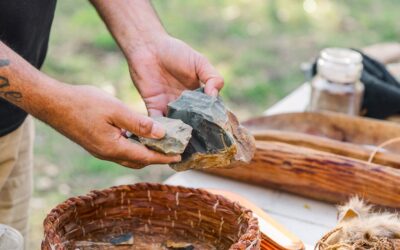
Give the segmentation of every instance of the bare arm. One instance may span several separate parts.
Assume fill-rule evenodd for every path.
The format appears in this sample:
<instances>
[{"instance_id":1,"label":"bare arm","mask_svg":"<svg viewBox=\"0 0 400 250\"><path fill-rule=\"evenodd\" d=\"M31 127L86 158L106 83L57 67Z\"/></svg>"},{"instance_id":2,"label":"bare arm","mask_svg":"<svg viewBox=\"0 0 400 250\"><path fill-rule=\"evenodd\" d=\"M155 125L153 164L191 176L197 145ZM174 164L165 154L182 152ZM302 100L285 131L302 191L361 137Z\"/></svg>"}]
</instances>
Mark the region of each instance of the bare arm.
<instances>
[{"instance_id":1,"label":"bare arm","mask_svg":"<svg viewBox=\"0 0 400 250\"><path fill-rule=\"evenodd\" d=\"M205 90L207 94L216 96L224 84L223 79L214 67L210 64L206 58L183 42L168 35L161 24L149 0L115 0L111 1L97 0L91 0L113 35L124 53L130 67L130 72L134 82L145 102L148 110L151 115L160 115L165 114L167 104L178 97L183 90L188 89L194 89L199 87L201 82L205 84Z\"/></svg>"},{"instance_id":2,"label":"bare arm","mask_svg":"<svg viewBox=\"0 0 400 250\"><path fill-rule=\"evenodd\" d=\"M396 42L393 42L389 43L380 43L371 45L363 48L363 52L379 61L384 64L386 64L399 61L400 59L400 43Z\"/></svg>"},{"instance_id":3,"label":"bare arm","mask_svg":"<svg viewBox=\"0 0 400 250\"><path fill-rule=\"evenodd\" d=\"M50 125L69 138L82 146L92 154L102 159L113 161L128 167L136 168L153 163L167 163L179 160L179 156L166 156L149 150L143 146L131 143L121 135L121 128L126 129L138 135L155 138L161 138L165 132L160 126L155 124L151 118L135 113L118 100L93 87L67 85L49 77L36 69L0 41L0 97L16 105L41 120Z\"/></svg>"},{"instance_id":4,"label":"bare arm","mask_svg":"<svg viewBox=\"0 0 400 250\"><path fill-rule=\"evenodd\" d=\"M135 50L139 49L143 46L146 46L155 39L162 36L168 35L165 30L160 21L149 0L116 0L112 1L96 0L91 0L92 3L96 8L107 26L123 51L128 58L135 53Z\"/></svg>"},{"instance_id":5,"label":"bare arm","mask_svg":"<svg viewBox=\"0 0 400 250\"><path fill-rule=\"evenodd\" d=\"M65 90L66 86L48 77L40 72L19 56L4 44L0 41L0 77L1 81L0 86L1 91L0 96L1 97L30 113L45 120L47 115L47 110L41 109L51 103L55 103L54 99L58 94L57 92ZM53 109L50 105L49 109ZM55 86L59 86L56 89Z\"/></svg>"}]
</instances>

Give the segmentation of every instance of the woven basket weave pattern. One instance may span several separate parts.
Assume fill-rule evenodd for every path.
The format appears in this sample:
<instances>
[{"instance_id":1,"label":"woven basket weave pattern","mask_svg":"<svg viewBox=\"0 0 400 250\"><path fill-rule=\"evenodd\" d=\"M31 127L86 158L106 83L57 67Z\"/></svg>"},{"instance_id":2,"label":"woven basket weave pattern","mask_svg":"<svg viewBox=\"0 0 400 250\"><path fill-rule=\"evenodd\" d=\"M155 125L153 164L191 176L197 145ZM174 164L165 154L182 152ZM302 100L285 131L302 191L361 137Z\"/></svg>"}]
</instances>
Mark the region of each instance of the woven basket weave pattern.
<instances>
[{"instance_id":1,"label":"woven basket weave pattern","mask_svg":"<svg viewBox=\"0 0 400 250\"><path fill-rule=\"evenodd\" d=\"M204 190L158 184L140 183L135 185L126 185L115 187L100 191L93 191L85 196L73 197L54 208L46 218L44 222L45 237L42 243L42 249L46 250L57 249L69 249L75 241L101 241L112 235L118 235L129 232L136 234L150 235L154 239L161 237L177 237L185 239L195 239L210 244L216 249L239 249L258 250L260 243L260 236L257 219L252 216L252 212L236 203L232 202L221 196L212 194Z\"/></svg>"}]
</instances>

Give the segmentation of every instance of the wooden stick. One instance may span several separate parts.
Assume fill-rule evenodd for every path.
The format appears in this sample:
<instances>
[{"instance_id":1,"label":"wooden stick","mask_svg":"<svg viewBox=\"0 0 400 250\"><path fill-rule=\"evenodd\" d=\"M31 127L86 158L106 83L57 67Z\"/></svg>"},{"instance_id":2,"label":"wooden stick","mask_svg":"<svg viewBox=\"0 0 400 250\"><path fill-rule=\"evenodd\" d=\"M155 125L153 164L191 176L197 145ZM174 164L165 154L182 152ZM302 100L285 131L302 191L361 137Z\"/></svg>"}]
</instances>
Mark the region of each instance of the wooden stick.
<instances>
[{"instance_id":1,"label":"wooden stick","mask_svg":"<svg viewBox=\"0 0 400 250\"><path fill-rule=\"evenodd\" d=\"M287 131L269 130L262 130L258 131L254 131L253 134L257 141L273 141L287 143L293 145L305 147L339 155L353 158L365 161L368 161L370 157L374 152L373 148L368 148L364 146L335 140L318 136L301 133ZM385 151L381 152L377 151L372 162L377 164L384 165L400 169L400 155Z\"/></svg>"},{"instance_id":2,"label":"wooden stick","mask_svg":"<svg viewBox=\"0 0 400 250\"><path fill-rule=\"evenodd\" d=\"M334 139L338 141L347 142L355 144L377 146L386 141L400 136L400 125L392 122L380 121L375 119L347 116L347 115L331 112L305 112L301 113L289 113L253 118L243 123L243 125L252 131L270 129L284 131L298 132L308 134L316 135L327 138ZM400 153L400 145L395 144L385 148L393 153Z\"/></svg>"},{"instance_id":3,"label":"wooden stick","mask_svg":"<svg viewBox=\"0 0 400 250\"><path fill-rule=\"evenodd\" d=\"M393 168L375 164L329 153L277 142L268 142L256 141L256 153L251 163L247 165L237 165L238 167L230 169L210 169L205 171L243 181L283 190L319 200L337 203L346 201L350 196L358 195L370 202L384 206L395 208L400 208L400 170Z\"/></svg>"}]
</instances>

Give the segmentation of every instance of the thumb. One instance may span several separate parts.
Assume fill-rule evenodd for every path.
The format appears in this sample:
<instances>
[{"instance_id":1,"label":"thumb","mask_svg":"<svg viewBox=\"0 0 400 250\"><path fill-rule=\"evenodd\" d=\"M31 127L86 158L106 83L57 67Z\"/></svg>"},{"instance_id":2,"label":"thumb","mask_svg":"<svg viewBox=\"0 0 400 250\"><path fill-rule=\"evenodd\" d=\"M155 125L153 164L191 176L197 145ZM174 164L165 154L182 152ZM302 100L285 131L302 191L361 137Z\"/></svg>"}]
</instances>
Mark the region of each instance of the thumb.
<instances>
[{"instance_id":1,"label":"thumb","mask_svg":"<svg viewBox=\"0 0 400 250\"><path fill-rule=\"evenodd\" d=\"M218 72L204 56L200 55L199 54L199 59L196 66L197 75L200 81L204 83L205 85L205 93L208 95L213 96L217 96L219 91L221 90L224 85L224 80L220 75Z\"/></svg>"},{"instance_id":2,"label":"thumb","mask_svg":"<svg viewBox=\"0 0 400 250\"><path fill-rule=\"evenodd\" d=\"M160 139L165 136L165 130L161 124L155 121L149 117L143 115L132 111L127 108L126 109L127 112L118 112L116 116L113 119L115 125L120 128L125 129L130 132L138 136L149 138Z\"/></svg>"}]
</instances>

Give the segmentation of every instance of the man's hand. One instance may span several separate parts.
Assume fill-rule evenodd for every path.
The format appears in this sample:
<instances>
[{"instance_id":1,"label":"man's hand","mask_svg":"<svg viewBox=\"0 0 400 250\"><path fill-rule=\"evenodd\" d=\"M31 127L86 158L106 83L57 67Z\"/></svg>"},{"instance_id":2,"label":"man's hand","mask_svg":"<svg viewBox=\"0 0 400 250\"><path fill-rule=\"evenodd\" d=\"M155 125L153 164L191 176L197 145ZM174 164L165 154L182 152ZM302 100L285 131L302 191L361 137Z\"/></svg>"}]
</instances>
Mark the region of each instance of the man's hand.
<instances>
[{"instance_id":1,"label":"man's hand","mask_svg":"<svg viewBox=\"0 0 400 250\"><path fill-rule=\"evenodd\" d=\"M135 84L140 93L143 98L150 116L166 114L167 104L177 98L183 90L190 89L195 89L199 87L201 82L205 84L205 92L210 95L217 96L224 83L222 78L214 67L210 64L206 58L183 42L164 34L155 38L150 42L141 45L135 48L129 56L130 73Z\"/></svg>"},{"instance_id":2,"label":"man's hand","mask_svg":"<svg viewBox=\"0 0 400 250\"><path fill-rule=\"evenodd\" d=\"M206 94L217 96L218 92L223 86L223 80L214 67L200 54L181 41L170 37L164 29L159 20L149 0L138 0L134 1L116 0L111 1L91 0L113 35L124 53L128 61L132 78L145 102L150 115L160 115L165 114L168 102L177 98L184 89L194 89L199 87L201 82L205 84L205 90Z\"/></svg>"},{"instance_id":3,"label":"man's hand","mask_svg":"<svg viewBox=\"0 0 400 250\"><path fill-rule=\"evenodd\" d=\"M130 168L139 168L154 163L168 163L180 161L180 156L168 156L149 150L144 146L130 141L122 136L121 130L125 129L139 136L154 138L162 138L166 132L161 126L150 118L134 112L117 99L94 87L84 86L74 86L61 83L45 75L33 67L0 41L0 97L18 106L39 119L50 125L63 134L83 147L91 153L99 158L115 162Z\"/></svg>"},{"instance_id":4,"label":"man's hand","mask_svg":"<svg viewBox=\"0 0 400 250\"><path fill-rule=\"evenodd\" d=\"M95 87L87 86L64 86L63 93L57 100L57 104L51 107L50 115L43 115L42 119L63 134L80 145L93 155L98 158L115 162L130 168L140 168L150 164L165 163L170 163L180 161L180 156L167 156L148 149L144 146L130 141L122 135L122 130L125 129L136 135L149 138L161 138L166 134L161 125L157 123L148 117L134 112L117 99L112 97Z\"/></svg>"}]
</instances>

